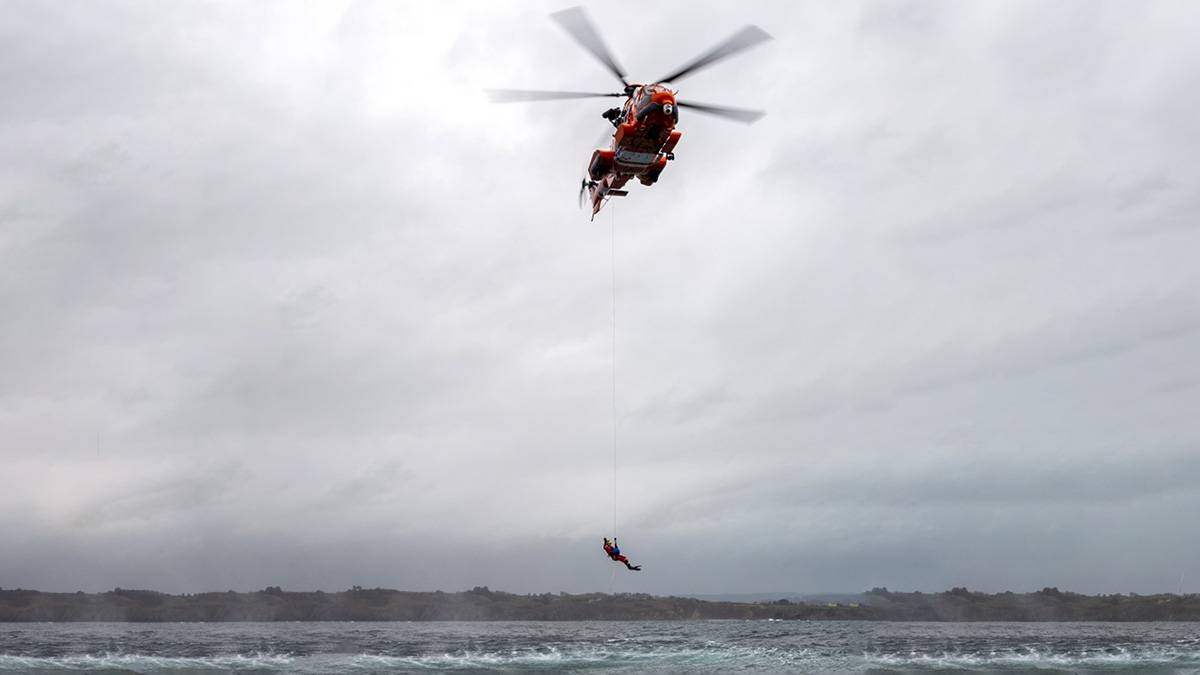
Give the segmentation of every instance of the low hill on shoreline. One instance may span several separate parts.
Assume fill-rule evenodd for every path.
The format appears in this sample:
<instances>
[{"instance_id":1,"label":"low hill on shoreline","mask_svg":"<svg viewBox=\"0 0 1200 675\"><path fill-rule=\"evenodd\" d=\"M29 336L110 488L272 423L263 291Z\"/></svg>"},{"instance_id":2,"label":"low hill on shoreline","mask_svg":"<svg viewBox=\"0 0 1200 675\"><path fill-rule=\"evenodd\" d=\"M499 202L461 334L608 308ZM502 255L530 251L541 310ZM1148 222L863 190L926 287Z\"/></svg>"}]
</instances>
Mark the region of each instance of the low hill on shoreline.
<instances>
[{"instance_id":1,"label":"low hill on shoreline","mask_svg":"<svg viewBox=\"0 0 1200 675\"><path fill-rule=\"evenodd\" d=\"M687 620L728 619L939 621L1200 621L1200 595L1150 595L1122 594L1089 596L1047 588L1037 592L985 594L957 588L941 593L900 593L878 588L864 594L860 603L798 603L783 599L759 602L712 602L690 598L653 596L644 594L513 594L479 587L463 592L413 592L355 587L341 592L292 592L270 587L254 593L222 592L171 595L148 590L115 589L104 593L52 593L27 590L0 590L0 622L54 622L99 621L134 622L323 621Z\"/></svg>"}]
</instances>

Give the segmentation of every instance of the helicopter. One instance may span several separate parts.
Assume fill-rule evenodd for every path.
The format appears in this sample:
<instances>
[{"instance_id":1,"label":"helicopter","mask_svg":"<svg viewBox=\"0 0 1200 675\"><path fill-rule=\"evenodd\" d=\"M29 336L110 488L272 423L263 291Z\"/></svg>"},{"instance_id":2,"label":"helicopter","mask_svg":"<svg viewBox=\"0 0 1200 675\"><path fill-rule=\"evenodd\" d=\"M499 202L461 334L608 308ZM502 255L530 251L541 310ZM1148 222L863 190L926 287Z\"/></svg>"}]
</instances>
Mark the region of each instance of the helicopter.
<instances>
[{"instance_id":1,"label":"helicopter","mask_svg":"<svg viewBox=\"0 0 1200 675\"><path fill-rule=\"evenodd\" d=\"M626 183L635 176L644 187L654 185L669 162L675 159L674 151L683 134L676 128L681 108L749 124L762 117L765 112L678 100L677 91L668 86L715 63L772 38L758 26L748 25L676 70L652 83L630 83L582 7L573 7L550 15L578 44L598 60L623 86L622 91L609 93L568 91L492 89L486 91L493 103L505 103L607 97L626 99L621 105L606 110L601 116L615 127L610 146L593 152L580 185L578 200L582 209L585 192L590 195L593 220L609 198L627 196Z\"/></svg>"}]
</instances>

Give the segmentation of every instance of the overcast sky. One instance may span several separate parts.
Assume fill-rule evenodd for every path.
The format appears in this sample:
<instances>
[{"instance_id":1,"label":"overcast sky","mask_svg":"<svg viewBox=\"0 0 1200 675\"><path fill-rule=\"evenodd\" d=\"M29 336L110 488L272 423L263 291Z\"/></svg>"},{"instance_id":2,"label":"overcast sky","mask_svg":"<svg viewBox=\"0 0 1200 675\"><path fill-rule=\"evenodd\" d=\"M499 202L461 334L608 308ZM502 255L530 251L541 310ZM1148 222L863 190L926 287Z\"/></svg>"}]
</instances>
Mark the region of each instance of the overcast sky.
<instances>
[{"instance_id":1,"label":"overcast sky","mask_svg":"<svg viewBox=\"0 0 1200 675\"><path fill-rule=\"evenodd\" d=\"M381 587L694 593L970 588L1145 592L1200 589L1200 191L1200 5L1187 1L756 3L612 2L588 10L635 82L663 75L748 22L763 26L775 40L678 83L681 98L769 111L752 127L683 112L677 156L652 190L636 185L591 223L574 201L583 166L605 127L602 100L489 105L484 87L612 90L612 78L546 17L567 2L67 2L5 2L0 51L0 586L64 590L136 587L175 591ZM642 574L616 573L599 546L613 526L613 245L616 277L617 533Z\"/></svg>"}]
</instances>

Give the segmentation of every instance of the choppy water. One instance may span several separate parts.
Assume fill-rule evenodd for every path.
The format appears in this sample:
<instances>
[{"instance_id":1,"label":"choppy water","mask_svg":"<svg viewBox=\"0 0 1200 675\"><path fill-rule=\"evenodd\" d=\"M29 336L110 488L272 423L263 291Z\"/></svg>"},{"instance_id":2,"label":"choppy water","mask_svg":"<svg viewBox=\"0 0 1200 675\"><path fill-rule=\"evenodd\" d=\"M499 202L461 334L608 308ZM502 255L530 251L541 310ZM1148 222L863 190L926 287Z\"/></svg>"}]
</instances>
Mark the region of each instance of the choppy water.
<instances>
[{"instance_id":1,"label":"choppy water","mask_svg":"<svg viewBox=\"0 0 1200 675\"><path fill-rule=\"evenodd\" d=\"M234 672L347 673L511 671L690 672L909 672L913 671L1110 672L1200 673L1200 623L908 623L711 621L707 622L420 623L0 624L0 671L143 673L229 673Z\"/></svg>"}]
</instances>

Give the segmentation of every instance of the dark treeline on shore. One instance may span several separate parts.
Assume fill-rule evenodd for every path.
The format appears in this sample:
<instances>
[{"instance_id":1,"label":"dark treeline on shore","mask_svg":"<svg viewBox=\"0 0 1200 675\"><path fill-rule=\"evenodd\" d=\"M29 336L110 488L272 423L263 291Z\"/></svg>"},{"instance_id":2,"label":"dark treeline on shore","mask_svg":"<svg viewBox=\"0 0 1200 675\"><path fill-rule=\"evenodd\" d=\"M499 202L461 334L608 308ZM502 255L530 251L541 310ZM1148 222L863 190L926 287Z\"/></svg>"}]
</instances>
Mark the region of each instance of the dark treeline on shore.
<instances>
[{"instance_id":1,"label":"dark treeline on shore","mask_svg":"<svg viewBox=\"0 0 1200 675\"><path fill-rule=\"evenodd\" d=\"M253 593L219 592L174 595L147 590L116 589L102 593L51 593L28 590L0 590L0 622L128 621L133 622L308 621L346 621L661 620L740 619L938 621L1200 621L1200 595L1150 595L1122 594L1089 596L1047 588L1037 592L985 594L957 588L941 593L900 593L878 588L862 595L862 602L811 604L781 600L754 603L714 602L681 597L661 597L642 594L514 594L477 587L467 592L410 592L356 587L344 592L289 592L273 586Z\"/></svg>"}]
</instances>

